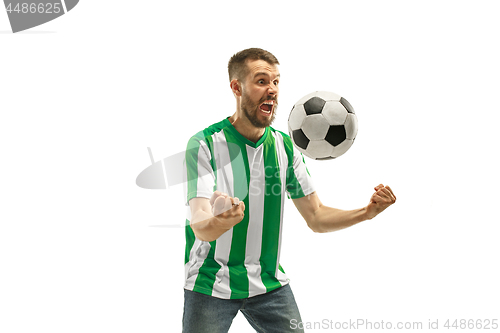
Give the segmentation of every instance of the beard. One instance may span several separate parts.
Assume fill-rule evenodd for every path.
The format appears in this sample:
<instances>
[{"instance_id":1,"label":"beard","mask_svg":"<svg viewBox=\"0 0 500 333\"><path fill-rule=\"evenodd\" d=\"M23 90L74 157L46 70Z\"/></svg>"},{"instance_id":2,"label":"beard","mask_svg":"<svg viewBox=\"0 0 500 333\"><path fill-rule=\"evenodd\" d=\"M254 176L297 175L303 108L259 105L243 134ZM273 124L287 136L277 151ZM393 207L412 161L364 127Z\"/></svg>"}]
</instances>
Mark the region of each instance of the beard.
<instances>
[{"instance_id":1,"label":"beard","mask_svg":"<svg viewBox=\"0 0 500 333\"><path fill-rule=\"evenodd\" d=\"M241 108L244 114L253 126L260 128L265 128L269 126L274 122L278 105L277 98L269 96L267 98L260 101L257 104L252 102L247 95L243 95L241 104ZM258 118L259 108L260 104L267 100L273 100L274 104L272 110L272 115L267 119L263 121Z\"/></svg>"}]
</instances>

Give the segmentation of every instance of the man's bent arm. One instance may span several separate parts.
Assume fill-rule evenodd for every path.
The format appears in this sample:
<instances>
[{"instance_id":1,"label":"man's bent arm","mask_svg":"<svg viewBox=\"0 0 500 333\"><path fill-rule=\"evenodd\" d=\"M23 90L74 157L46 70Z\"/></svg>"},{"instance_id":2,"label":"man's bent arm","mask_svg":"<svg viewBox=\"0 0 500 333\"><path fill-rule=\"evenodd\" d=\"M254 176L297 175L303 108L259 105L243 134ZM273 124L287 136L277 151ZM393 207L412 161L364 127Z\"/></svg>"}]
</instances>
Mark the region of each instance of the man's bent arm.
<instances>
[{"instance_id":1,"label":"man's bent arm","mask_svg":"<svg viewBox=\"0 0 500 333\"><path fill-rule=\"evenodd\" d=\"M241 201L240 205L232 205L232 198L222 198L215 200L214 209L216 216L212 213L212 207L208 198L192 198L189 203L191 211L191 218L190 225L196 237L201 240L210 242L215 240L242 220L244 216L244 205Z\"/></svg>"}]
</instances>

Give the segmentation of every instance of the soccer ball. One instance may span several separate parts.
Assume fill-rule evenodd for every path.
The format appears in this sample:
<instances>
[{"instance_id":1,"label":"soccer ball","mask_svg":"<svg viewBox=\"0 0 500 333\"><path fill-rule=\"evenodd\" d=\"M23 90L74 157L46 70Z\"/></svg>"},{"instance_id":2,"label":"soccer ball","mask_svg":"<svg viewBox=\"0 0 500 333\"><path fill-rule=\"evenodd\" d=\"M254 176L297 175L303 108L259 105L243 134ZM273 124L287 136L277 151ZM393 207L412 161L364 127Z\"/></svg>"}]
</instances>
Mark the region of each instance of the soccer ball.
<instances>
[{"instance_id":1,"label":"soccer ball","mask_svg":"<svg viewBox=\"0 0 500 333\"><path fill-rule=\"evenodd\" d=\"M352 107L346 99L332 92L316 91L305 96L298 101L292 108L288 121L288 130L293 143L299 151L310 158L318 160L334 159L342 155L350 148L354 141L357 134L358 126L357 118Z\"/></svg>"}]
</instances>

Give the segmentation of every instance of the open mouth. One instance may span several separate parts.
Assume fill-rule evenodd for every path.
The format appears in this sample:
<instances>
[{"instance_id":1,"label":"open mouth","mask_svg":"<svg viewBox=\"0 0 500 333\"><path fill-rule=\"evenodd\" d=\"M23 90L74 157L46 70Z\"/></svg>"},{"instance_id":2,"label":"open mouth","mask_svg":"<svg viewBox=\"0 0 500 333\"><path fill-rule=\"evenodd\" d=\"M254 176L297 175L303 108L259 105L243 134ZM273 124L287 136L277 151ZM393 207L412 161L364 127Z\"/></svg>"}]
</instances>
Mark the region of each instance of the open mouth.
<instances>
[{"instance_id":1,"label":"open mouth","mask_svg":"<svg viewBox=\"0 0 500 333\"><path fill-rule=\"evenodd\" d=\"M270 114L272 110L274 105L274 101L272 100L268 100L264 102L259 106L259 107L262 112L268 114Z\"/></svg>"}]
</instances>

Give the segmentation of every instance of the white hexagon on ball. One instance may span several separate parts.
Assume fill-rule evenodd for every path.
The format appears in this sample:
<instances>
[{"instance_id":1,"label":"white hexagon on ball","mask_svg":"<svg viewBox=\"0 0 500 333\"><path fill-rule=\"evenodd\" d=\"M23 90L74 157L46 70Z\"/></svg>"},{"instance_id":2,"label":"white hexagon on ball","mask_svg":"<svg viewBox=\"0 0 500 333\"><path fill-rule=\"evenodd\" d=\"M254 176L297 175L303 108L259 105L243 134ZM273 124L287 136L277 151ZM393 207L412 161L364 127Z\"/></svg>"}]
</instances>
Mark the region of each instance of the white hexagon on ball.
<instances>
[{"instance_id":1,"label":"white hexagon on ball","mask_svg":"<svg viewBox=\"0 0 500 333\"><path fill-rule=\"evenodd\" d=\"M302 124L302 130L309 140L323 140L327 133L330 126L324 117L320 114L313 114L315 115L310 115L306 117Z\"/></svg>"},{"instance_id":2,"label":"white hexagon on ball","mask_svg":"<svg viewBox=\"0 0 500 333\"><path fill-rule=\"evenodd\" d=\"M304 120L307 116L303 105L295 105L291 112L288 122L289 125L289 129L293 131L298 129L301 128L302 124Z\"/></svg>"},{"instance_id":3,"label":"white hexagon on ball","mask_svg":"<svg viewBox=\"0 0 500 333\"><path fill-rule=\"evenodd\" d=\"M334 147L324 140L318 140L314 141L310 141L307 147L306 152L309 156L307 157L318 158L322 158L329 157L332 155Z\"/></svg>"},{"instance_id":4,"label":"white hexagon on ball","mask_svg":"<svg viewBox=\"0 0 500 333\"><path fill-rule=\"evenodd\" d=\"M346 132L346 138L349 139L353 139L356 137L358 130L358 122L357 118L355 114L348 114L346 121L344 125Z\"/></svg>"},{"instance_id":5,"label":"white hexagon on ball","mask_svg":"<svg viewBox=\"0 0 500 333\"><path fill-rule=\"evenodd\" d=\"M345 123L348 113L344 106L338 101L329 101L325 103L323 109L322 114L330 125L342 125Z\"/></svg>"}]
</instances>

